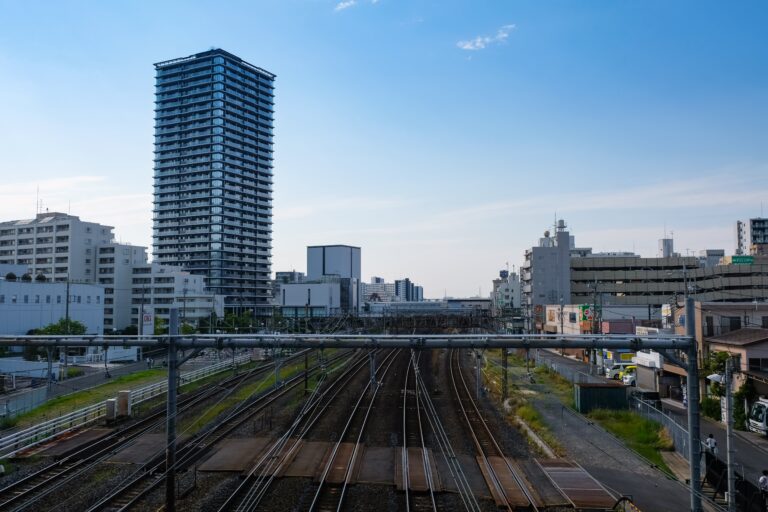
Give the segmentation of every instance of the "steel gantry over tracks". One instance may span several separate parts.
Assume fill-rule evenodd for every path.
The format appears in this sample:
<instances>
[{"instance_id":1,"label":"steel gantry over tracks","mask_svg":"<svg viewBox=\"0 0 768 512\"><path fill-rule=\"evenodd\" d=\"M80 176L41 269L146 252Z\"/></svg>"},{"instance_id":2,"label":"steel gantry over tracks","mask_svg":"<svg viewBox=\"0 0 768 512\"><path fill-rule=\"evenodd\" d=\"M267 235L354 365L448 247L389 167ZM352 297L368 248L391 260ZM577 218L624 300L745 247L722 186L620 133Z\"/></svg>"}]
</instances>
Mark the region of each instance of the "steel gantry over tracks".
<instances>
[{"instance_id":1,"label":"steel gantry over tracks","mask_svg":"<svg viewBox=\"0 0 768 512\"><path fill-rule=\"evenodd\" d=\"M268 334L218 335L178 335L173 313L169 324L171 335L156 336L0 336L0 346L81 347L122 347L137 346L146 348L167 349L169 366L168 407L167 418L175 418L176 394L175 377L177 361L178 350L225 349L256 348L289 349L312 348L316 349L329 348L390 349L406 348L415 349L509 349L513 348L530 349L548 348L615 349L623 348L635 350L652 349L660 351L673 361L684 366L688 373L689 421L689 440L691 448L691 511L701 512L700 476L699 403L697 351L692 322L687 322L687 336L665 335L644 336L624 335L378 335L276 335ZM167 468L172 468L175 457L175 423L168 421ZM167 473L166 511L175 512L174 476L172 470ZM676 356L680 352L686 353L685 362ZM688 307L692 308L692 300Z\"/></svg>"}]
</instances>

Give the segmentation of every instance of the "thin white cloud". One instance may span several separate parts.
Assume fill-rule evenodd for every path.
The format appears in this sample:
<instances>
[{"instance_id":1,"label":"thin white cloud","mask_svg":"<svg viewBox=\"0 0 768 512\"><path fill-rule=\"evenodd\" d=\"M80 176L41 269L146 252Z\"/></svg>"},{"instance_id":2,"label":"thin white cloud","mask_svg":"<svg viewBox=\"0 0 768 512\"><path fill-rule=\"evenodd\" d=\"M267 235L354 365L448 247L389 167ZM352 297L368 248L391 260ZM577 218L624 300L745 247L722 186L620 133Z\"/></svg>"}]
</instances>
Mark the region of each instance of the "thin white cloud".
<instances>
[{"instance_id":1,"label":"thin white cloud","mask_svg":"<svg viewBox=\"0 0 768 512\"><path fill-rule=\"evenodd\" d=\"M334 10L336 11L340 11L349 8L353 6L357 3L356 0L343 0L339 2L335 6Z\"/></svg>"},{"instance_id":2,"label":"thin white cloud","mask_svg":"<svg viewBox=\"0 0 768 512\"><path fill-rule=\"evenodd\" d=\"M472 51L476 51L484 49L490 45L503 43L508 39L509 35L517 26L513 24L501 26L493 36L478 36L470 40L459 41L456 46L463 50Z\"/></svg>"}]
</instances>

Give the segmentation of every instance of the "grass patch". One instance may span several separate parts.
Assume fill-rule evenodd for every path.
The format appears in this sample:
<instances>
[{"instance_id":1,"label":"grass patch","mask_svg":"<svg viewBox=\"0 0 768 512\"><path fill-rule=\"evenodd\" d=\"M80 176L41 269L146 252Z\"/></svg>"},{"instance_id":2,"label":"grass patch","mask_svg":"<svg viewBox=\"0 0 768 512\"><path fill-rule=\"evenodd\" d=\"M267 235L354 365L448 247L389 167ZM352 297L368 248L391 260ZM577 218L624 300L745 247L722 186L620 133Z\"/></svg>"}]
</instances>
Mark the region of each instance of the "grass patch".
<instances>
[{"instance_id":1,"label":"grass patch","mask_svg":"<svg viewBox=\"0 0 768 512\"><path fill-rule=\"evenodd\" d=\"M604 428L621 439L632 449L656 465L670 475L674 475L664 462L660 452L673 450L673 444L670 436L660 424L645 418L631 411L621 410L596 409L589 413L588 417L594 420Z\"/></svg>"},{"instance_id":2,"label":"grass patch","mask_svg":"<svg viewBox=\"0 0 768 512\"><path fill-rule=\"evenodd\" d=\"M505 416L508 423L515 425L515 415L524 421L530 429L550 447L557 455L561 456L565 455L565 450L561 444L551 432L543 419L536 409L528 402L528 398L519 391L519 386L508 382L508 390L509 398L507 402L509 410ZM483 369L484 379L484 384L495 398L501 400L503 381L503 370L498 365L490 363L487 358ZM509 355L509 366L525 367L525 360L517 356ZM491 357L501 357L500 351L497 355L487 354Z\"/></svg>"},{"instance_id":3,"label":"grass patch","mask_svg":"<svg viewBox=\"0 0 768 512\"><path fill-rule=\"evenodd\" d=\"M264 375L261 379L240 387L228 396L205 410L202 414L195 418L182 422L181 430L189 434L193 434L199 431L223 413L250 398L264 392L274 386L274 372ZM302 371L305 363L301 362L280 368L280 380L284 381Z\"/></svg>"},{"instance_id":4,"label":"grass patch","mask_svg":"<svg viewBox=\"0 0 768 512\"><path fill-rule=\"evenodd\" d=\"M574 409L574 398L573 385L570 381L563 377L558 373L544 366L537 366L534 371L536 380L546 385L558 398L561 402Z\"/></svg>"},{"instance_id":5,"label":"grass patch","mask_svg":"<svg viewBox=\"0 0 768 512\"><path fill-rule=\"evenodd\" d=\"M17 427L27 427L54 417L61 416L80 408L85 407L116 396L120 390L132 389L163 380L167 374L167 369L159 368L139 371L131 374L107 380L104 384L88 389L55 398L28 412L15 417Z\"/></svg>"}]
</instances>

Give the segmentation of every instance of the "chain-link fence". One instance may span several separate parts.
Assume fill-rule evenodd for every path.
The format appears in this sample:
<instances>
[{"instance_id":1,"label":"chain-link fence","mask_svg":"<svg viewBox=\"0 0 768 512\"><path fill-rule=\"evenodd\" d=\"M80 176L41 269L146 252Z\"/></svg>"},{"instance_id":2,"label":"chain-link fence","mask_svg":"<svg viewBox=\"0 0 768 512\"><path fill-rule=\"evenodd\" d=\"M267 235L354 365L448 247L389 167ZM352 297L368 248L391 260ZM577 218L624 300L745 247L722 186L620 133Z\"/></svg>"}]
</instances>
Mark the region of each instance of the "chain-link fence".
<instances>
[{"instance_id":1,"label":"chain-link fence","mask_svg":"<svg viewBox=\"0 0 768 512\"><path fill-rule=\"evenodd\" d=\"M629 407L646 418L661 424L667 431L671 437L676 451L688 461L690 461L690 446L688 436L688 430L673 418L657 408L652 403L635 396L629 396Z\"/></svg>"},{"instance_id":2,"label":"chain-link fence","mask_svg":"<svg viewBox=\"0 0 768 512\"><path fill-rule=\"evenodd\" d=\"M574 367L569 365L561 358L557 356L549 357L547 353L541 350L535 350L533 353L537 367L539 365L544 366L559 374L566 379L573 383L605 383L605 379L597 375L591 375L581 371Z\"/></svg>"}]
</instances>

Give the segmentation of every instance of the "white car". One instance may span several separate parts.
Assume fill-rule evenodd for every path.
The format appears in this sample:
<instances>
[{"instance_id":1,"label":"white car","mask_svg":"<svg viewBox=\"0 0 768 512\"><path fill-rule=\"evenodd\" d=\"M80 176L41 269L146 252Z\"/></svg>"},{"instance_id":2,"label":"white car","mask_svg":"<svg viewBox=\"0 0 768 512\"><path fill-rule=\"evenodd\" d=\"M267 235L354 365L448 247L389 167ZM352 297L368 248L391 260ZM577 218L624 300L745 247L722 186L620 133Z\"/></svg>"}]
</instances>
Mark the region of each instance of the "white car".
<instances>
[{"instance_id":1,"label":"white car","mask_svg":"<svg viewBox=\"0 0 768 512\"><path fill-rule=\"evenodd\" d=\"M627 386L636 386L636 374L633 372L624 375L622 381L623 379L623 384Z\"/></svg>"}]
</instances>

